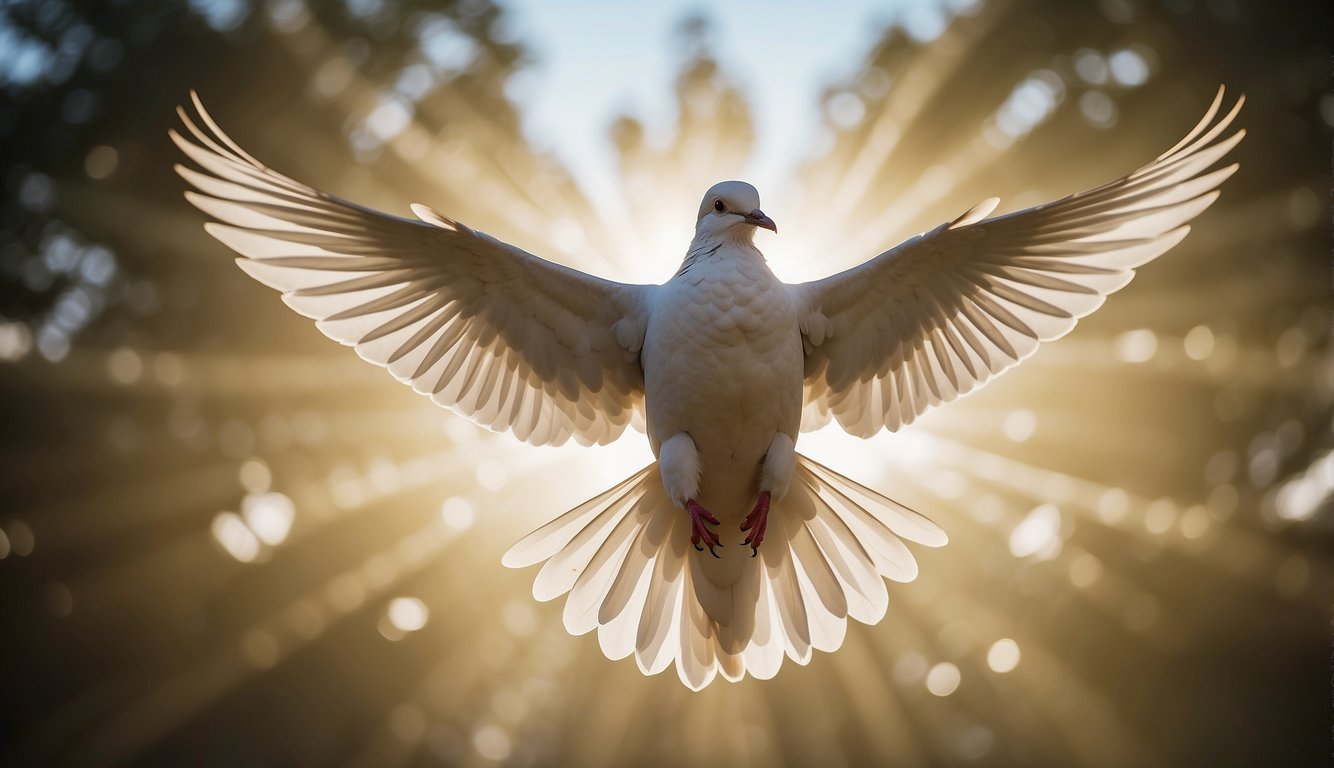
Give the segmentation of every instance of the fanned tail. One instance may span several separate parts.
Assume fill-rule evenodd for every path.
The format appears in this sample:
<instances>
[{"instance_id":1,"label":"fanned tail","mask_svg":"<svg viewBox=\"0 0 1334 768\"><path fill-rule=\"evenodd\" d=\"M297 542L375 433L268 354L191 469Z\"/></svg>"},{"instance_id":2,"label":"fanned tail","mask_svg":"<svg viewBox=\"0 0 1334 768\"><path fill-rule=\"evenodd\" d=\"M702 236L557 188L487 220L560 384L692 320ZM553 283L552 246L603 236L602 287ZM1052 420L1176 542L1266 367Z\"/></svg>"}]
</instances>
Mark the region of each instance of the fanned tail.
<instances>
[{"instance_id":1,"label":"fanned tail","mask_svg":"<svg viewBox=\"0 0 1334 768\"><path fill-rule=\"evenodd\" d=\"M704 688L718 676L734 682L748 675L764 679L774 677L786 657L801 665L809 662L813 650L832 652L843 644L848 618L872 625L884 617L889 600L884 578L906 583L917 576L917 563L902 539L935 548L948 542L944 531L928 518L800 454L789 492L770 509L768 533L756 559L741 545L722 548L723 564L689 546L689 518L667 498L656 462L526 536L506 553L502 563L515 569L546 561L534 582L533 595L542 602L568 593L563 616L566 629L577 636L597 629L601 650L613 661L633 654L642 672L655 675L674 662L681 680L694 691ZM717 572L733 576L724 584L715 583Z\"/></svg>"}]
</instances>

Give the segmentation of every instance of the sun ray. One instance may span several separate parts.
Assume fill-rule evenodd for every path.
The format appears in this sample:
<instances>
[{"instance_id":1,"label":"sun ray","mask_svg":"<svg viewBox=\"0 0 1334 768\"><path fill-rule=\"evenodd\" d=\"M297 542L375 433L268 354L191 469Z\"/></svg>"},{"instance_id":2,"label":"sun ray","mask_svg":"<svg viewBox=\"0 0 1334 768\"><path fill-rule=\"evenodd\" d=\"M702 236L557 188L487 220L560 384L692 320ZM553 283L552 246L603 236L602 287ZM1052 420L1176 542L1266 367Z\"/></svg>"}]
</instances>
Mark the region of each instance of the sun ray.
<instances>
[{"instance_id":1,"label":"sun ray","mask_svg":"<svg viewBox=\"0 0 1334 768\"><path fill-rule=\"evenodd\" d=\"M207 754L218 763L775 765L882 764L1176 765L1262 755L1275 764L1304 764L1319 716L1298 701L1322 649L1332 491L1331 367L1321 138L1328 133L1321 27L1302 18L1306 4L1066 4L1036 0L894 4L862 42L815 40L826 28L799 29L791 55L835 50L825 93L784 93L814 115L799 157L768 157L763 139L776 126L755 90L769 81L744 41L762 22L723 5L687 18L664 43L666 70L606 114L610 188L584 185L593 169L567 165L525 113L545 55L522 23L525 3L303 2L129 3L110 16L19 0L0 11L0 91L6 194L0 201L0 405L4 414L0 524L0 668L14 739L0 743L0 761L18 764L180 764ZM594 636L568 637L558 604L533 601L527 575L501 569L499 555L518 536L652 460L642 433L598 449L527 449L435 407L300 323L207 240L169 168L179 160L165 135L174 105L196 86L233 136L269 166L356 202L406 215L417 200L542 256L615 279L660 282L677 269L701 188L766 167L791 168L763 197L782 234L759 240L776 272L789 280L824 277L998 194L1005 212L1050 200L1126 172L1178 139L1220 84L1248 95L1240 171L1187 239L1074 331L983 391L865 443L831 429L803 435L798 447L941 522L951 545L920 554L920 579L892 590L888 617L876 627L850 623L843 648L764 680L687 692L670 673L644 678L633 661L606 661ZM592 29L615 14L574 4L565 13ZM637 97L666 89L667 111L657 115ZM796 9L774 6L762 24L781 24Z\"/></svg>"}]
</instances>

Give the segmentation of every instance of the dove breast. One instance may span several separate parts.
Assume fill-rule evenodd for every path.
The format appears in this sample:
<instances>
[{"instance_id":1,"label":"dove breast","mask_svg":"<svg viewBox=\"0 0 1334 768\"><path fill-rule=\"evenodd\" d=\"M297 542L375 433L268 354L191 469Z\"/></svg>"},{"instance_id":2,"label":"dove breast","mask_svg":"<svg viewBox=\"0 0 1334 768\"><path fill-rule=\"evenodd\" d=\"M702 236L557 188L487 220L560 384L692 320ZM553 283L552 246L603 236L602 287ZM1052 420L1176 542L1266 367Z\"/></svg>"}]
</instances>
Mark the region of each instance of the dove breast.
<instances>
[{"instance_id":1,"label":"dove breast","mask_svg":"<svg viewBox=\"0 0 1334 768\"><path fill-rule=\"evenodd\" d=\"M743 482L753 484L759 462L774 436L780 432L795 436L800 426L803 385L803 351L798 320L798 305L789 287L775 277L754 248L744 244L728 243L694 258L655 295L642 356L645 375L648 433L655 456L662 442L681 431L689 434L697 446L706 481L737 469Z\"/></svg>"}]
</instances>

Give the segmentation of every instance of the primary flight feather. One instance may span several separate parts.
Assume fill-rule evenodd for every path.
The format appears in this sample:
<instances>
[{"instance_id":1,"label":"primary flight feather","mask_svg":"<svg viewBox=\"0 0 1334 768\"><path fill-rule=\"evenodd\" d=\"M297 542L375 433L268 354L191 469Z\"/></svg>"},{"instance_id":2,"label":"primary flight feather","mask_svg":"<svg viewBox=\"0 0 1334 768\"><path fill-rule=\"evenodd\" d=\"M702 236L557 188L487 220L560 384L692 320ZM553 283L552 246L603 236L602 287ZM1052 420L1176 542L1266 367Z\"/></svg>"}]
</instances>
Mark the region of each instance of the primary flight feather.
<instances>
[{"instance_id":1,"label":"primary flight feather","mask_svg":"<svg viewBox=\"0 0 1334 768\"><path fill-rule=\"evenodd\" d=\"M193 188L186 197L211 218L207 231L242 256L238 264L331 336L444 407L532 444L608 443L632 426L645 428L656 462L522 539L503 558L511 568L543 563L533 594L544 601L567 594L563 623L576 635L597 630L601 648L613 660L632 655L647 675L674 664L682 681L696 691L716 678L773 677L786 657L804 665L815 651L839 648L849 619L877 623L888 608L885 580L911 581L918 568L903 540L941 547L946 534L931 520L795 452L798 433L833 421L859 437L906 426L926 410L972 391L1066 332L1132 278L1135 269L1179 243L1237 164L1210 170L1243 138L1243 130L1224 137L1243 100L1221 117L1222 88L1201 122L1174 148L1126 177L1057 201L989 219L995 198L844 273L793 286L776 279L752 239L757 229L777 230L750 184L727 180L705 192L693 237L678 273L663 285L633 285L604 280L535 256L418 204L414 220L378 212L314 189L267 168L225 135L192 93L195 116L178 109L185 130L170 137L199 168L176 167ZM733 535L743 546L722 546Z\"/></svg>"}]
</instances>

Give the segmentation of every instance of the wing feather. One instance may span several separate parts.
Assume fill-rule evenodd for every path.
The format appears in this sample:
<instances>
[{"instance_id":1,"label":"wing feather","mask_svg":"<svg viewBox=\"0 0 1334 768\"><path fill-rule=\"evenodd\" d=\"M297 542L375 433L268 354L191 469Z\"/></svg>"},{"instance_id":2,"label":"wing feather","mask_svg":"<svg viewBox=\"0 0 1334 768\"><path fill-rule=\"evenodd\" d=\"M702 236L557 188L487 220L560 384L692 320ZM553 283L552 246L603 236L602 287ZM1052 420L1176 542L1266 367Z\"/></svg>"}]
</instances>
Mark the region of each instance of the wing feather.
<instances>
[{"instance_id":1,"label":"wing feather","mask_svg":"<svg viewBox=\"0 0 1334 768\"><path fill-rule=\"evenodd\" d=\"M643 379L638 354L644 335L646 296L653 287L610 282L541 259L452 220L422 205L413 205L417 219L392 216L323 193L265 167L222 132L192 92L193 113L177 109L185 132L170 131L171 138L197 168L178 165L175 170L194 188L185 197L212 219L205 230L242 256L238 264L255 279L282 292L285 304L316 321L319 329L435 401L496 431L510 431L533 444L560 443L572 437L583 443L610 443L631 424L642 423Z\"/></svg>"},{"instance_id":2,"label":"wing feather","mask_svg":"<svg viewBox=\"0 0 1334 768\"><path fill-rule=\"evenodd\" d=\"M1025 210L985 219L995 205L989 199L951 222L909 240L863 264L829 278L796 286L803 308L803 340L806 353L804 429L818 428L832 417L847 431L863 436L909 424L929 408L967 394L1034 353L1040 342L1058 338L1133 278L1134 270L1178 244L1189 232L1188 222L1217 200L1219 186L1239 168L1236 163L1210 171L1244 137L1244 129L1222 138L1245 102L1243 97L1217 121L1224 93L1222 88L1202 120L1182 141L1148 165L1099 187Z\"/></svg>"}]
</instances>

